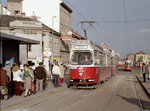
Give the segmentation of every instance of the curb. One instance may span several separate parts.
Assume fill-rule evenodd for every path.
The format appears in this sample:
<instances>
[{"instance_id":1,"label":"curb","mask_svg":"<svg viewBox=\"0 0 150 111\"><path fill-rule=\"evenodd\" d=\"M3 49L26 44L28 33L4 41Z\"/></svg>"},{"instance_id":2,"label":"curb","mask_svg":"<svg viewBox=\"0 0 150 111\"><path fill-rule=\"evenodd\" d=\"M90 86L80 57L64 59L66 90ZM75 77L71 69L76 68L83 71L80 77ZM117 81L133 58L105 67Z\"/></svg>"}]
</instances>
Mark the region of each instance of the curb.
<instances>
[{"instance_id":1,"label":"curb","mask_svg":"<svg viewBox=\"0 0 150 111\"><path fill-rule=\"evenodd\" d=\"M135 75L142 87L144 91L149 98L150 100L150 94L143 84L142 83L137 76L138 75Z\"/></svg>"}]
</instances>

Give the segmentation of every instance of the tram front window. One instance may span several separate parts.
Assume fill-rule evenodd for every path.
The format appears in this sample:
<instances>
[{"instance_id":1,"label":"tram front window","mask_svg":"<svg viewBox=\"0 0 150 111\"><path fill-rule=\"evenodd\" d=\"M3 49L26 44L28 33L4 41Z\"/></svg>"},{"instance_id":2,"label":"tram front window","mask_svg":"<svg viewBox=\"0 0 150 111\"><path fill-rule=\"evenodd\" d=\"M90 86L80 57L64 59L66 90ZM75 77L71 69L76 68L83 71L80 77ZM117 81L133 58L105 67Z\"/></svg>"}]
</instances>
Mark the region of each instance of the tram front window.
<instances>
[{"instance_id":1,"label":"tram front window","mask_svg":"<svg viewBox=\"0 0 150 111\"><path fill-rule=\"evenodd\" d=\"M71 64L74 65L92 65L93 62L92 55L90 52L74 52L72 55L71 60Z\"/></svg>"}]
</instances>

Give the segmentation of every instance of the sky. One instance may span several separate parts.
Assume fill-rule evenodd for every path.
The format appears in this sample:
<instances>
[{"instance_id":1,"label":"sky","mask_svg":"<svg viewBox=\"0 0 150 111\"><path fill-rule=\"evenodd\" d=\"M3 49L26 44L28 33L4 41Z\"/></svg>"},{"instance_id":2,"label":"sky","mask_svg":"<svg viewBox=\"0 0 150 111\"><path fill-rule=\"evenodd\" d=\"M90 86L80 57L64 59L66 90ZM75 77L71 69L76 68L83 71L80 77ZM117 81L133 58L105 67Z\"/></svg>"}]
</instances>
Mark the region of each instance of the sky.
<instances>
[{"instance_id":1,"label":"sky","mask_svg":"<svg viewBox=\"0 0 150 111\"><path fill-rule=\"evenodd\" d=\"M88 39L93 41L100 45L101 42L105 42L106 44L117 52L121 54L121 57L126 57L126 54L131 53L135 53L141 50L142 50L150 54L150 0L61 0L65 3L74 11L71 15L71 27L80 33L83 37L84 35L80 22L83 21L95 21L96 23L91 27L87 28L87 33ZM45 2L41 1L37 4L33 6L38 6L39 10L45 10L45 15L48 15L51 11L52 10L48 11L46 7L49 3L50 5L52 1L57 1L55 0L45 0ZM30 12L31 11L30 6L34 10L32 5L35 0L31 0L25 5L27 6L26 11ZM44 18L43 15L37 15ZM84 27L88 27L87 23ZM2 0L0 1L4 1L6 0Z\"/></svg>"},{"instance_id":2,"label":"sky","mask_svg":"<svg viewBox=\"0 0 150 111\"><path fill-rule=\"evenodd\" d=\"M82 29L81 24L77 25L82 21L94 21L97 23L93 24L93 28L91 27L87 29L88 40L89 39L96 42L98 44L102 42L105 42L106 44L117 52L121 54L121 57L126 57L126 54L131 53L135 53L141 50L142 50L150 54L150 0L124 0L124 3L123 0L63 0L73 11L71 18L72 22L71 23L72 28L76 30L82 35L84 36ZM87 25L84 27L88 27ZM124 21L129 21L127 22Z\"/></svg>"}]
</instances>

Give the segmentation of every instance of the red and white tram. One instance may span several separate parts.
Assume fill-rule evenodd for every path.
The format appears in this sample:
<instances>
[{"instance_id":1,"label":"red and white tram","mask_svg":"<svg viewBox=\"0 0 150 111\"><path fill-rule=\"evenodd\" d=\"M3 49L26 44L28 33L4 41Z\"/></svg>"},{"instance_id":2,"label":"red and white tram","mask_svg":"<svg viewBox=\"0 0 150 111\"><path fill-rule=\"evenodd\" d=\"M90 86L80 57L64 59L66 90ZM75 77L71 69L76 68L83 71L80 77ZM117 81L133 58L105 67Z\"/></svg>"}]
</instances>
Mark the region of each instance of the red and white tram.
<instances>
[{"instance_id":1,"label":"red and white tram","mask_svg":"<svg viewBox=\"0 0 150 111\"><path fill-rule=\"evenodd\" d=\"M74 38L71 42L70 60L71 67L70 68L70 84L73 85L93 85L97 84L109 78L113 75L114 75L114 70L113 66L109 66L107 62L108 58L112 58L107 56L110 56L104 52L102 48L94 43L93 43L89 40L74 40Z\"/></svg>"},{"instance_id":2,"label":"red and white tram","mask_svg":"<svg viewBox=\"0 0 150 111\"><path fill-rule=\"evenodd\" d=\"M133 62L130 60L126 60L125 63L125 70L127 71L131 71L133 66Z\"/></svg>"}]
</instances>

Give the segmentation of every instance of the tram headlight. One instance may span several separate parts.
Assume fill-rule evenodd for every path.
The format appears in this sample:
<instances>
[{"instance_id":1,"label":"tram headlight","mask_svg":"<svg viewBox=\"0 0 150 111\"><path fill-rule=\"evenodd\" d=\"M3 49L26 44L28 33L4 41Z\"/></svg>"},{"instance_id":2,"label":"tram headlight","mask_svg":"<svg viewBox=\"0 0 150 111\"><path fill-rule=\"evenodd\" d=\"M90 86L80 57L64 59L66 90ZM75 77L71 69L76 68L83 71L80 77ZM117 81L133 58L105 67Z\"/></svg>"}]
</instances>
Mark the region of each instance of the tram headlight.
<instances>
[{"instance_id":1,"label":"tram headlight","mask_svg":"<svg viewBox=\"0 0 150 111\"><path fill-rule=\"evenodd\" d=\"M79 73L79 76L82 77L83 75L83 73Z\"/></svg>"},{"instance_id":2,"label":"tram headlight","mask_svg":"<svg viewBox=\"0 0 150 111\"><path fill-rule=\"evenodd\" d=\"M94 79L90 79L87 81L91 82L94 82Z\"/></svg>"}]
</instances>

